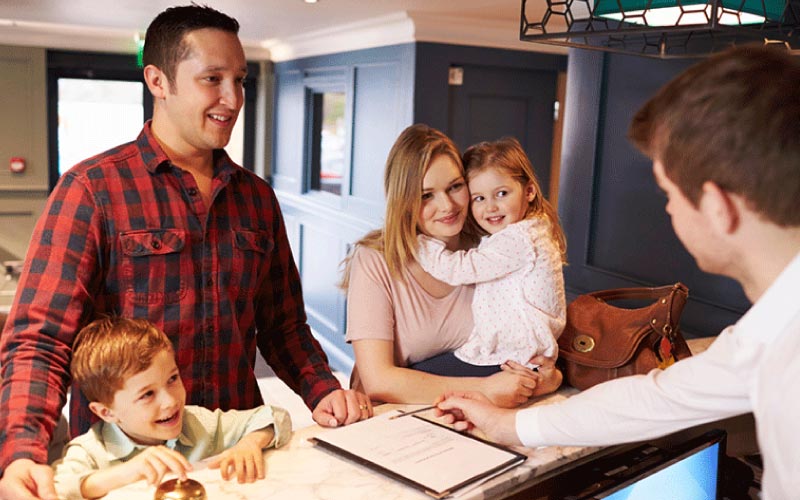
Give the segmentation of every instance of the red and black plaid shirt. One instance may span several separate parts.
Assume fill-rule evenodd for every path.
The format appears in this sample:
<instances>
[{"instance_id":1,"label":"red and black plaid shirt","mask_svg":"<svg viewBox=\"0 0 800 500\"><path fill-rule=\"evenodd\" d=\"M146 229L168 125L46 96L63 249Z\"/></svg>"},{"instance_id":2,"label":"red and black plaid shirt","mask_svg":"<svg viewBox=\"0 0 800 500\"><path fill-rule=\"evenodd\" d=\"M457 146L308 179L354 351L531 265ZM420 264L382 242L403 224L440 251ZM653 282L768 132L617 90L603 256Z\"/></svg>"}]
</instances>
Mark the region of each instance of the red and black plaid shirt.
<instances>
[{"instance_id":1,"label":"red and black plaid shirt","mask_svg":"<svg viewBox=\"0 0 800 500\"><path fill-rule=\"evenodd\" d=\"M0 343L0 359L3 381L0 390L0 471L14 459L31 458L38 462L46 461L46 447L66 398L72 342L77 331L99 314L108 313L147 319L168 334L174 345L189 404L226 409L250 408L263 403L253 371L257 347L273 370L313 408L326 394L341 387L329 370L326 357L307 326L298 273L292 257L276 196L266 182L231 162L224 151L216 151L211 208L206 205L191 174L173 165L154 139L148 122L137 140L82 162L64 175L50 197L35 230L14 303ZM93 420L84 398L73 386L70 413L72 435L85 431Z\"/></svg>"}]
</instances>

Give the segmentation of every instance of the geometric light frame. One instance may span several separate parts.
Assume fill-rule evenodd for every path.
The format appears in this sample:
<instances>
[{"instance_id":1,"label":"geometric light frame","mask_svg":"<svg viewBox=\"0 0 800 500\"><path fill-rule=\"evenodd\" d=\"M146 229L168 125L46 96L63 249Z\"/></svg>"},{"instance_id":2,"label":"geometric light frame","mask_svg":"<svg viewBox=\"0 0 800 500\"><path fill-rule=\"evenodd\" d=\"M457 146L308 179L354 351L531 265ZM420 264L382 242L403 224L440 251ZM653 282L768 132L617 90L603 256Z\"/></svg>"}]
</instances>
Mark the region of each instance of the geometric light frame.
<instances>
[{"instance_id":1,"label":"geometric light frame","mask_svg":"<svg viewBox=\"0 0 800 500\"><path fill-rule=\"evenodd\" d=\"M520 40L541 43L663 58L701 57L738 44L757 42L780 45L790 49L800 48L800 0L522 0L520 31ZM665 25L656 20L655 13L665 6L676 10L672 20ZM547 6L540 19L529 19L526 6L546 2Z\"/></svg>"}]
</instances>

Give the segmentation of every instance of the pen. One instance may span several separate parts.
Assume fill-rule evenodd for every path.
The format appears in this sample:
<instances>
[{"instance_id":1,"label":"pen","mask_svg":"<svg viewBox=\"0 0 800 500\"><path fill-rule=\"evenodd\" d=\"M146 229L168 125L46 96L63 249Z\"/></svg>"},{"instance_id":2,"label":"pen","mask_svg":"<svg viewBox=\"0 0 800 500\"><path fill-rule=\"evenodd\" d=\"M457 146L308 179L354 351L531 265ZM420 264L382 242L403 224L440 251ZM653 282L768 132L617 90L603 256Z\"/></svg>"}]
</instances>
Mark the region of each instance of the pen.
<instances>
[{"instance_id":1,"label":"pen","mask_svg":"<svg viewBox=\"0 0 800 500\"><path fill-rule=\"evenodd\" d=\"M389 417L389 421L394 419L411 415L427 411L436 408L436 405L431 405L433 406L429 406L421 408L415 410L402 413L403 414L396 415Z\"/></svg>"}]
</instances>

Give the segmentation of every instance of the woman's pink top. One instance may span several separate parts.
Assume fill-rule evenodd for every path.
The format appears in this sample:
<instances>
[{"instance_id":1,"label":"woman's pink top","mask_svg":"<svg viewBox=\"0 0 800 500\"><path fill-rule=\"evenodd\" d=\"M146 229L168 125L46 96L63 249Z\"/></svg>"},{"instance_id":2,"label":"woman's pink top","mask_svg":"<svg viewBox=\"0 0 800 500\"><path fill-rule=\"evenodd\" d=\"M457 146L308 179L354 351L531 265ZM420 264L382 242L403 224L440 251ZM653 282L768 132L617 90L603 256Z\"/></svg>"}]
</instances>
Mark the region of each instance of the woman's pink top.
<instances>
[{"instance_id":1,"label":"woman's pink top","mask_svg":"<svg viewBox=\"0 0 800 500\"><path fill-rule=\"evenodd\" d=\"M436 298L425 291L407 269L401 269L402 280L392 277L381 252L358 245L354 252L347 297L347 323L346 340L350 342L360 340L385 340L394 342L394 356L396 365L404 367L442 353L454 350L466 342L473 328L473 322L471 308L474 286L457 286L447 296Z\"/></svg>"}]
</instances>

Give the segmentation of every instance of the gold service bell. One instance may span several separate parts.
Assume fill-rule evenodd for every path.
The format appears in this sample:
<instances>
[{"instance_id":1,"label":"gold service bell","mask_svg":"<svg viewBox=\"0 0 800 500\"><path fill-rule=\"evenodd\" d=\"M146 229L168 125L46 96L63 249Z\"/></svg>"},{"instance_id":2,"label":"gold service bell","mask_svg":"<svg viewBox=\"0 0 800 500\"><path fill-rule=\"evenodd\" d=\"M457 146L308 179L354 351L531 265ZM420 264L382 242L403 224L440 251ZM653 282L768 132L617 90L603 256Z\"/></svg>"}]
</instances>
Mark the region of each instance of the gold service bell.
<instances>
[{"instance_id":1,"label":"gold service bell","mask_svg":"<svg viewBox=\"0 0 800 500\"><path fill-rule=\"evenodd\" d=\"M154 496L154 500L207 500L206 492L201 483L195 480L191 479L182 480L178 479L170 479L160 484L157 489Z\"/></svg>"}]
</instances>

